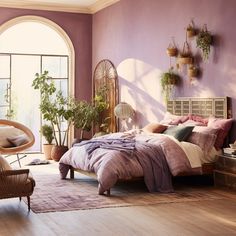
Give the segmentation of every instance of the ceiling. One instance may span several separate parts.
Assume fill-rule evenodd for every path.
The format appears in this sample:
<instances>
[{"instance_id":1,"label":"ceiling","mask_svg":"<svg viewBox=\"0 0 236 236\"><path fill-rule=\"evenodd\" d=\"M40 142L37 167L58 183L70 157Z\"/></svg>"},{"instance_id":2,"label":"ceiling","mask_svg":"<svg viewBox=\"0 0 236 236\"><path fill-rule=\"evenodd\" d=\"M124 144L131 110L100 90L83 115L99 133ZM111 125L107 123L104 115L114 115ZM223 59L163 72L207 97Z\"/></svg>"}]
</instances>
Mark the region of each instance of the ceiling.
<instances>
[{"instance_id":1,"label":"ceiling","mask_svg":"<svg viewBox=\"0 0 236 236\"><path fill-rule=\"evenodd\" d=\"M119 1L120 0L0 0L0 7L22 8L27 9L48 10L59 11L68 12L83 13L87 13L92 14Z\"/></svg>"}]
</instances>

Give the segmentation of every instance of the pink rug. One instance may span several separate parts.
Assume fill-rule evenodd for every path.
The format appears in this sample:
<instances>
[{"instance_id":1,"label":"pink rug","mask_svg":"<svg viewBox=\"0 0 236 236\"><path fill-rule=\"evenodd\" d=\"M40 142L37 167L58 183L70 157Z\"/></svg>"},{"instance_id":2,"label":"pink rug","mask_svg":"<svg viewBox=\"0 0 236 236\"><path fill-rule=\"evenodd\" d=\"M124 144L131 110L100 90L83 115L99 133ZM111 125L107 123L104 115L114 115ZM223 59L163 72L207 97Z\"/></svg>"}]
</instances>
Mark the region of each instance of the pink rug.
<instances>
[{"instance_id":1,"label":"pink rug","mask_svg":"<svg viewBox=\"0 0 236 236\"><path fill-rule=\"evenodd\" d=\"M111 191L111 196L109 197L101 195L98 195L97 185L97 181L90 178L79 178L72 180L71 179L61 180L59 175L53 174L37 175L33 174L36 181L36 186L33 194L31 197L31 208L33 212L38 213L61 211L83 210L100 208L117 207L139 206L144 205L163 204L170 203L187 202L220 199L224 198L224 196L216 193L216 191L211 187L209 192L209 187L205 188L178 188L175 193L164 194L158 193L148 193L143 182L129 182L117 184Z\"/></svg>"}]
</instances>

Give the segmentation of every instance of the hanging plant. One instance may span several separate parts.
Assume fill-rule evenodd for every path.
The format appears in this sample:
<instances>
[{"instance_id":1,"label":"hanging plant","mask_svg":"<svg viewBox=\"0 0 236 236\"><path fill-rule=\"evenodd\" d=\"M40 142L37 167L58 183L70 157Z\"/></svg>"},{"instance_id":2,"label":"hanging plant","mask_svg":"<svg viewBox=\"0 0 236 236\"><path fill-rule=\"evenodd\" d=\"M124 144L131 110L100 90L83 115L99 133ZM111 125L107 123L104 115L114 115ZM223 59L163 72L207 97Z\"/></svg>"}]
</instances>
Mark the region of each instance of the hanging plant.
<instances>
[{"instance_id":1,"label":"hanging plant","mask_svg":"<svg viewBox=\"0 0 236 236\"><path fill-rule=\"evenodd\" d=\"M189 38L191 38L196 35L196 32L193 21L191 21L191 22L188 26L186 30L187 36Z\"/></svg>"},{"instance_id":2,"label":"hanging plant","mask_svg":"<svg viewBox=\"0 0 236 236\"><path fill-rule=\"evenodd\" d=\"M191 55L193 53L191 53L189 45L187 41L185 41L183 46L183 50L179 53L178 59L178 63L179 65L186 64L191 64L193 63L193 59Z\"/></svg>"},{"instance_id":3,"label":"hanging plant","mask_svg":"<svg viewBox=\"0 0 236 236\"><path fill-rule=\"evenodd\" d=\"M176 46L174 41L174 37L172 37L172 41L169 45L166 51L167 55L171 57L176 57L178 53L178 50Z\"/></svg>"},{"instance_id":4,"label":"hanging plant","mask_svg":"<svg viewBox=\"0 0 236 236\"><path fill-rule=\"evenodd\" d=\"M171 96L174 88L174 86L178 85L178 84L180 81L180 76L175 73L174 72L172 66L168 71L161 74L161 82L162 92L165 98L166 103L167 102Z\"/></svg>"},{"instance_id":5,"label":"hanging plant","mask_svg":"<svg viewBox=\"0 0 236 236\"><path fill-rule=\"evenodd\" d=\"M205 61L209 59L210 49L210 47L212 43L212 37L211 33L207 30L207 28L205 24L204 26L197 36L196 43L197 47L201 49L202 51L203 56L203 60Z\"/></svg>"}]
</instances>

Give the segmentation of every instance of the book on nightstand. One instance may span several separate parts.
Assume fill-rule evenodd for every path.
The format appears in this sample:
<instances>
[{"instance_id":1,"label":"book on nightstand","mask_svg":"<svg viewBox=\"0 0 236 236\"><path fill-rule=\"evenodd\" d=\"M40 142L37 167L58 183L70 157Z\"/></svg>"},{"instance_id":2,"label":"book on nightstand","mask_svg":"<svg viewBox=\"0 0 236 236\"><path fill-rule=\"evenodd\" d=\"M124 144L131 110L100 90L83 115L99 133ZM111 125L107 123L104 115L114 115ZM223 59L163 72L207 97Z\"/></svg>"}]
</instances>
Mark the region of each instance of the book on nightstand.
<instances>
[{"instance_id":1,"label":"book on nightstand","mask_svg":"<svg viewBox=\"0 0 236 236\"><path fill-rule=\"evenodd\" d=\"M236 149L228 148L223 148L223 153L230 156L235 157L236 157Z\"/></svg>"}]
</instances>

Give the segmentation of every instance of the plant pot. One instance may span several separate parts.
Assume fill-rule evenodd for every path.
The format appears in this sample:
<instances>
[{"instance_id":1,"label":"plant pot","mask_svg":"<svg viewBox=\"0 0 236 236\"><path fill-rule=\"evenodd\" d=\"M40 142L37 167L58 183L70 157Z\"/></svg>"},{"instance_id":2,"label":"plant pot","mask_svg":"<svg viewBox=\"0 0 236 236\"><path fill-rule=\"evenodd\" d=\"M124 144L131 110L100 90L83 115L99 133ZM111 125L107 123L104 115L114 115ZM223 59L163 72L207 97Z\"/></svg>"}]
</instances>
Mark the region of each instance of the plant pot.
<instances>
[{"instance_id":1,"label":"plant pot","mask_svg":"<svg viewBox=\"0 0 236 236\"><path fill-rule=\"evenodd\" d=\"M58 146L54 145L51 152L51 156L54 161L59 161L63 155L64 153L68 151L68 147L66 146Z\"/></svg>"},{"instance_id":2,"label":"plant pot","mask_svg":"<svg viewBox=\"0 0 236 236\"><path fill-rule=\"evenodd\" d=\"M187 37L190 38L194 37L196 34L195 30L193 29L187 29Z\"/></svg>"},{"instance_id":3,"label":"plant pot","mask_svg":"<svg viewBox=\"0 0 236 236\"><path fill-rule=\"evenodd\" d=\"M196 77L198 72L197 68L193 67L195 68L188 68L188 73L187 71L188 75L188 76L192 78L192 77Z\"/></svg>"},{"instance_id":4,"label":"plant pot","mask_svg":"<svg viewBox=\"0 0 236 236\"><path fill-rule=\"evenodd\" d=\"M191 57L179 57L178 60L178 64L192 64L193 62L193 58Z\"/></svg>"},{"instance_id":5,"label":"plant pot","mask_svg":"<svg viewBox=\"0 0 236 236\"><path fill-rule=\"evenodd\" d=\"M50 160L52 159L51 154L52 149L54 145L52 144L43 144L43 150L45 158L45 159Z\"/></svg>"},{"instance_id":6,"label":"plant pot","mask_svg":"<svg viewBox=\"0 0 236 236\"><path fill-rule=\"evenodd\" d=\"M166 52L168 56L172 57L176 57L178 52L178 49L176 48L167 48Z\"/></svg>"}]
</instances>

